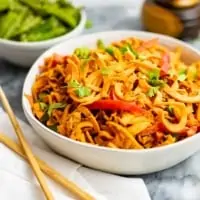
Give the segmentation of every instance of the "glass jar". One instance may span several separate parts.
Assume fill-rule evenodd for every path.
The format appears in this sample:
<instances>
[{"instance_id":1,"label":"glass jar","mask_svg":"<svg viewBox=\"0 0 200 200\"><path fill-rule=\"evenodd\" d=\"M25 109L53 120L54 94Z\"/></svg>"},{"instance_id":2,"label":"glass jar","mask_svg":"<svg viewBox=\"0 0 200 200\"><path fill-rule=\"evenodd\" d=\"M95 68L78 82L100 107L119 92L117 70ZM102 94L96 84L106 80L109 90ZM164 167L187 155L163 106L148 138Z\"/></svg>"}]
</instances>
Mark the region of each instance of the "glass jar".
<instances>
[{"instance_id":1,"label":"glass jar","mask_svg":"<svg viewBox=\"0 0 200 200\"><path fill-rule=\"evenodd\" d=\"M199 36L200 24L200 0L146 0L143 6L142 11L142 22L144 27L147 31L159 33L168 35L179 38L184 40L197 38Z\"/></svg>"}]
</instances>

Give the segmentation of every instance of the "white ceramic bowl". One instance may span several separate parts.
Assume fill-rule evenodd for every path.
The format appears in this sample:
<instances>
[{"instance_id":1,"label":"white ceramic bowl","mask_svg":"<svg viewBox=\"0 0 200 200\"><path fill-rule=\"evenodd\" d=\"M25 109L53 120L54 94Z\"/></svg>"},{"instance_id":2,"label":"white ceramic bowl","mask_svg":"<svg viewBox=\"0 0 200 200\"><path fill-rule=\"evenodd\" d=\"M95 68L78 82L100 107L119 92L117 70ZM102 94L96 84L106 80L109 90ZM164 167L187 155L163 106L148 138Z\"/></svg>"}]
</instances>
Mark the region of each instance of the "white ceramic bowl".
<instances>
[{"instance_id":1,"label":"white ceramic bowl","mask_svg":"<svg viewBox=\"0 0 200 200\"><path fill-rule=\"evenodd\" d=\"M77 27L72 30L71 32L67 33L66 34L52 39L38 42L22 42L14 41L10 40L0 39L0 57L1 57L7 60L12 63L16 64L23 67L30 67L37 58L47 49L56 44L81 34L84 29L86 21L86 13L83 9L81 12L81 18L79 23Z\"/></svg>"},{"instance_id":2,"label":"white ceramic bowl","mask_svg":"<svg viewBox=\"0 0 200 200\"><path fill-rule=\"evenodd\" d=\"M49 146L57 152L89 167L113 173L124 174L130 175L131 174L142 174L154 172L168 168L186 159L200 149L200 134L198 134L182 141L167 146L142 150L125 150L94 146L92 145L75 141L60 135L41 124L33 115L28 101L23 95L22 100L24 112L29 122L40 136L46 141ZM75 48L82 46L95 47L96 41L97 39L101 39L106 43L108 43L132 36L138 37L144 39L149 39L155 37L159 38L160 42L172 49L178 46L183 46L183 57L185 61L189 62L200 59L200 52L196 50L187 44L176 39L170 37L157 34L138 31L112 31L110 32L102 32L78 37L67 41L53 47L40 56L38 60L34 63L27 76L24 84L23 93L24 94L31 94L31 87L38 72L38 66L42 64L45 58L56 52L57 53L63 55L72 53Z\"/></svg>"}]
</instances>

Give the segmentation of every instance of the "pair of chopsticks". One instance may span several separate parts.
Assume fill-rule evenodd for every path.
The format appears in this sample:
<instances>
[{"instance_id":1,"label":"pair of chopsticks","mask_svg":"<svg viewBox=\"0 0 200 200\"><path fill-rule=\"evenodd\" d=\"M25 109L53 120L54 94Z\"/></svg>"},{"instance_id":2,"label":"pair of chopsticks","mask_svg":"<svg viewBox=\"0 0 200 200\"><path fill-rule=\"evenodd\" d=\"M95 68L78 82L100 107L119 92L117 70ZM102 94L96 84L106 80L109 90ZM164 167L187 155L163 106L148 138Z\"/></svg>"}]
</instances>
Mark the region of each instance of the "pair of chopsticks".
<instances>
[{"instance_id":1,"label":"pair of chopsticks","mask_svg":"<svg viewBox=\"0 0 200 200\"><path fill-rule=\"evenodd\" d=\"M0 98L4 108L6 111L12 124L19 141L21 145L21 147L14 142L9 138L6 136L2 134L0 134L0 142L4 143L6 146L10 148L21 156L25 158L29 161L31 167L40 185L47 200L54 200L54 198L50 190L49 189L42 171L46 173L49 177L53 179L58 183L66 188L78 197L79 199L84 200L94 200L94 198L89 194L85 192L77 186L72 182L68 180L60 174L50 167L44 162L38 158L36 158L33 154L31 149L26 141L21 128L8 101L8 100L1 86L0 87Z\"/></svg>"}]
</instances>

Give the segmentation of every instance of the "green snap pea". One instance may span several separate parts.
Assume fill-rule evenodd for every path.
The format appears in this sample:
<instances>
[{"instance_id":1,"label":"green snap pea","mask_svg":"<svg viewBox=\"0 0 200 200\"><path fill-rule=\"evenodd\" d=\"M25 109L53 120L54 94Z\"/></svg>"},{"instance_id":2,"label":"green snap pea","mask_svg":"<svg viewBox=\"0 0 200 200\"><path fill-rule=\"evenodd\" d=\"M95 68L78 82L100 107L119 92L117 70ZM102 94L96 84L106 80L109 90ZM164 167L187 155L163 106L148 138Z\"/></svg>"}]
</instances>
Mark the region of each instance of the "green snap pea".
<instances>
[{"instance_id":1,"label":"green snap pea","mask_svg":"<svg viewBox=\"0 0 200 200\"><path fill-rule=\"evenodd\" d=\"M54 38L69 32L77 26L80 21L80 14L81 8L76 8L69 2L65 0L57 0L53 1L49 0L0 0L0 38L25 42L39 41Z\"/></svg>"},{"instance_id":2,"label":"green snap pea","mask_svg":"<svg viewBox=\"0 0 200 200\"><path fill-rule=\"evenodd\" d=\"M77 11L78 13L80 12L76 9L75 9L68 7L62 8L57 4L48 4L44 5L44 10L48 13L55 16L66 24L73 28L76 27L77 24L79 19L78 20L78 16Z\"/></svg>"},{"instance_id":3,"label":"green snap pea","mask_svg":"<svg viewBox=\"0 0 200 200\"><path fill-rule=\"evenodd\" d=\"M67 28L58 20L54 17L50 17L50 18L44 21L38 26L33 29L32 30L32 31L25 33L21 35L20 40L25 42L32 41L38 41L50 39L61 35L67 32Z\"/></svg>"},{"instance_id":4,"label":"green snap pea","mask_svg":"<svg viewBox=\"0 0 200 200\"><path fill-rule=\"evenodd\" d=\"M32 13L30 12L26 18L23 22L17 33L17 35L19 35L23 33L27 32L36 27L40 24L41 24L43 20L42 19L40 16L36 16Z\"/></svg>"},{"instance_id":5,"label":"green snap pea","mask_svg":"<svg viewBox=\"0 0 200 200\"><path fill-rule=\"evenodd\" d=\"M21 2L25 5L29 7L40 15L44 16L48 14L47 13L46 14L42 8L43 4L43 1L33 0L20 0L20 2Z\"/></svg>"},{"instance_id":6,"label":"green snap pea","mask_svg":"<svg viewBox=\"0 0 200 200\"><path fill-rule=\"evenodd\" d=\"M5 15L1 18L0 23L0 37L7 39L9 39L15 36L17 30L20 26L26 15L27 10L24 10L20 12L10 11Z\"/></svg>"},{"instance_id":7,"label":"green snap pea","mask_svg":"<svg viewBox=\"0 0 200 200\"><path fill-rule=\"evenodd\" d=\"M0 5L0 12L7 10L9 7L9 0L1 0Z\"/></svg>"},{"instance_id":8,"label":"green snap pea","mask_svg":"<svg viewBox=\"0 0 200 200\"><path fill-rule=\"evenodd\" d=\"M19 2L20 1L14 0L9 0L9 9L12 11L20 12L24 10L27 10L28 8Z\"/></svg>"}]
</instances>

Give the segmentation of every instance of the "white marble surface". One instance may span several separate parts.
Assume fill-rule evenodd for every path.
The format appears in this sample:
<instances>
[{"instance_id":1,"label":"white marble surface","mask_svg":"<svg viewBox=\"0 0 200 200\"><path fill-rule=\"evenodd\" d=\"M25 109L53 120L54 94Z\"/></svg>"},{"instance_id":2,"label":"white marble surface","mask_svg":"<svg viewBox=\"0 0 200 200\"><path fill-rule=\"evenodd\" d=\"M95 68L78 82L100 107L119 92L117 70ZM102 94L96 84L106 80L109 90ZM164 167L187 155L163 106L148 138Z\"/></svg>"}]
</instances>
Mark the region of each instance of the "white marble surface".
<instances>
[{"instance_id":1,"label":"white marble surface","mask_svg":"<svg viewBox=\"0 0 200 200\"><path fill-rule=\"evenodd\" d=\"M193 156L189 159L178 165L174 167L164 171L143 176L141 177L144 179L150 193L152 200L200 200L200 152ZM121 29L141 29L140 21L137 17L139 12L139 10L132 7L124 8L126 7L102 7L100 8L87 9L88 17L93 20L94 24L93 28L89 30L85 31L85 33L107 30L114 29L112 30ZM28 70L17 67L4 61L0 60L0 83L3 87L18 117L25 120L21 105L21 91L24 79L26 74ZM200 49L200 42L197 40L190 43ZM152 162L161 162L163 161L158 161L152 160Z\"/></svg>"}]
</instances>

